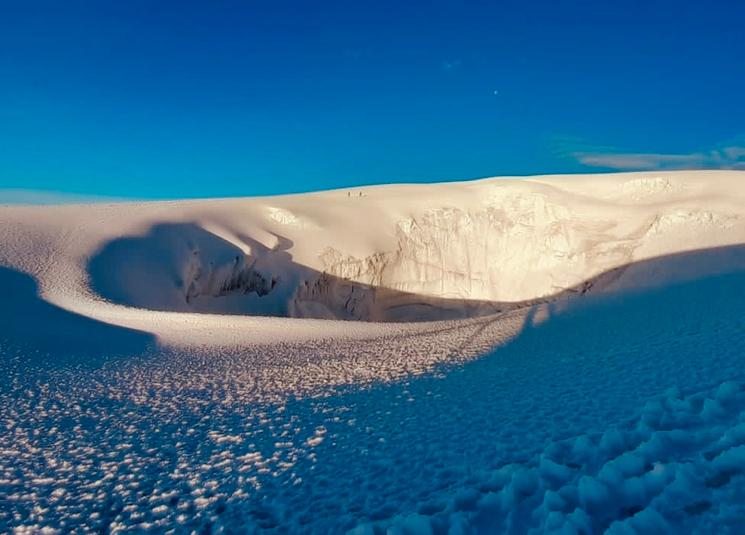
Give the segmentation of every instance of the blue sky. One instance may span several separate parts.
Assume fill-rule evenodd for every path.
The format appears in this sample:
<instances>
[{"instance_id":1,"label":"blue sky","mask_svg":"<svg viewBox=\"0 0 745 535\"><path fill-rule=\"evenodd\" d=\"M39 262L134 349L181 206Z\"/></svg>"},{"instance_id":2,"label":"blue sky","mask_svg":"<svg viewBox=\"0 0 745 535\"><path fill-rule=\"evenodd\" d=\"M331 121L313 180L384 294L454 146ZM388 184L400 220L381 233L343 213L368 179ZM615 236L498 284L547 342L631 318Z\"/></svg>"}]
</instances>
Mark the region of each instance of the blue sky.
<instances>
[{"instance_id":1,"label":"blue sky","mask_svg":"<svg viewBox=\"0 0 745 535\"><path fill-rule=\"evenodd\" d=\"M195 2L10 0L0 3L0 189L43 190L108 197L160 198L272 194L378 183L435 181L496 175L710 167L745 168L745 39L742 34L744 2L621 2L319 1L285 0Z\"/></svg>"}]
</instances>

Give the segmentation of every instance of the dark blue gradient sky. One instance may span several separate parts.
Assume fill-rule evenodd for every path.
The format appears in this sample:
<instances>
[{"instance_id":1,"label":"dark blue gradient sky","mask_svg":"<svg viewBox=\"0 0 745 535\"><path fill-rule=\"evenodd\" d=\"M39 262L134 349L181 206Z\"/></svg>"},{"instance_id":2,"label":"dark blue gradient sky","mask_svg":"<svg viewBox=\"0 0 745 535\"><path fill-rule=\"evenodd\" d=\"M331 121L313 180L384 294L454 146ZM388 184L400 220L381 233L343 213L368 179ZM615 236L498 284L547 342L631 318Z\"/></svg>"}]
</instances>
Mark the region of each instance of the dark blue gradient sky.
<instances>
[{"instance_id":1,"label":"dark blue gradient sky","mask_svg":"<svg viewBox=\"0 0 745 535\"><path fill-rule=\"evenodd\" d=\"M416 182L498 175L631 169L745 166L745 36L745 2L652 2L290 1L282 0L219 2L9 0L0 3L0 188L53 190L94 195L152 198L268 194L400 181Z\"/></svg>"}]
</instances>

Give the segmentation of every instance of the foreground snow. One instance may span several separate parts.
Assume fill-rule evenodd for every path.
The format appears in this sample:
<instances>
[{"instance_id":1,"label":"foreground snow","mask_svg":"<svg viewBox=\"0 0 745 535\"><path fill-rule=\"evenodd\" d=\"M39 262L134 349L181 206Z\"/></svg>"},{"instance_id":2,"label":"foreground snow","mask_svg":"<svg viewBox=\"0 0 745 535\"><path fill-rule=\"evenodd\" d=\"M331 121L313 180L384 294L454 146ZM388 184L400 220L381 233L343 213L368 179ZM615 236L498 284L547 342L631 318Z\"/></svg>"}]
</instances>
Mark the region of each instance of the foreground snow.
<instances>
[{"instance_id":1,"label":"foreground snow","mask_svg":"<svg viewBox=\"0 0 745 535\"><path fill-rule=\"evenodd\" d=\"M257 384L297 377L284 364L272 369L271 360L297 353L312 363L325 354L364 363L396 358L386 351L387 341L268 346L260 350L206 353L159 352L119 358L60 359L5 350L0 415L4 427L0 463L0 525L6 530L23 525L87 531L198 530L317 532L401 528L402 533L543 532L561 528L584 533L736 532L743 519L745 394L743 318L745 314L745 275L732 274L640 294L598 298L537 314L513 340L484 358L439 368L433 373L359 387L323 388L265 398ZM433 337L410 337L400 359L433 349ZM500 322L481 320L480 329L470 330L463 340L492 337ZM307 375L324 375L324 366L308 366Z\"/></svg>"},{"instance_id":2,"label":"foreground snow","mask_svg":"<svg viewBox=\"0 0 745 535\"><path fill-rule=\"evenodd\" d=\"M0 283L5 303L0 316L0 532L186 532L527 533L619 533L738 532L745 516L745 323L745 187L742 173L690 172L661 177L638 174L368 189L358 199L343 192L271 199L179 202L96 207L0 207ZM426 323L380 323L244 316L240 312L274 313L292 316L415 320L421 317L478 317ZM344 254L325 254L330 245Z\"/></svg>"}]
</instances>

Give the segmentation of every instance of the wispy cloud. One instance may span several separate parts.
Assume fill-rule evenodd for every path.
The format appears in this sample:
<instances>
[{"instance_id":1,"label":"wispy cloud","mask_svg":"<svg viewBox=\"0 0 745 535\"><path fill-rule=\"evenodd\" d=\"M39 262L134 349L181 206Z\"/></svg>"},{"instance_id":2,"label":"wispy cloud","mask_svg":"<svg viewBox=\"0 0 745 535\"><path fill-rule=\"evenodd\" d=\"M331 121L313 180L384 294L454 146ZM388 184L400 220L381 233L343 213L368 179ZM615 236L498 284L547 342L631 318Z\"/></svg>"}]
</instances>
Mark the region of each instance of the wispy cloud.
<instances>
[{"instance_id":1,"label":"wispy cloud","mask_svg":"<svg viewBox=\"0 0 745 535\"><path fill-rule=\"evenodd\" d=\"M620 170L645 170L668 169L679 169L693 167L707 167L708 158L704 153L682 154L644 153L609 153L575 152L570 155L584 165L594 167L602 167Z\"/></svg>"},{"instance_id":2,"label":"wispy cloud","mask_svg":"<svg viewBox=\"0 0 745 535\"><path fill-rule=\"evenodd\" d=\"M711 149L687 153L629 152L620 151L611 147L595 147L583 145L571 149L567 143L562 143L563 153L585 166L627 171L690 169L745 169L745 140L739 139L735 142L721 145Z\"/></svg>"},{"instance_id":3,"label":"wispy cloud","mask_svg":"<svg viewBox=\"0 0 745 535\"><path fill-rule=\"evenodd\" d=\"M448 71L452 71L457 69L461 67L462 63L463 62L459 59L452 59L454 60L449 60L443 61L441 65L443 70Z\"/></svg>"}]
</instances>

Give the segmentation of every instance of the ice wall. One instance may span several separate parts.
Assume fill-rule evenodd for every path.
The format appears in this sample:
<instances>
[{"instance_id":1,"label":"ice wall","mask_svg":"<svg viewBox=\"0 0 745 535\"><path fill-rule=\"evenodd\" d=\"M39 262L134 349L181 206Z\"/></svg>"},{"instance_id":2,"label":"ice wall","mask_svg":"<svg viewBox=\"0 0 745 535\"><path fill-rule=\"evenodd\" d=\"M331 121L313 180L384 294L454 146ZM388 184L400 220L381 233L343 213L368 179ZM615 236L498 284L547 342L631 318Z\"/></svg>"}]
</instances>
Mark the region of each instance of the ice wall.
<instances>
[{"instance_id":1,"label":"ice wall","mask_svg":"<svg viewBox=\"0 0 745 535\"><path fill-rule=\"evenodd\" d=\"M670 282L683 273L689 278L745 265L741 256L702 263L700 258L674 256L745 242L745 224L740 208L719 201L708 206L698 197L681 197L682 185L669 180L633 179L588 196L529 182L487 185L472 193L453 199L441 196L409 208L399 201L379 200L377 204L348 206L349 199L317 209L310 201L302 204L316 219L286 207L264 206L242 218L227 218L222 222L205 226L200 223L160 225L144 238L126 238L106 247L117 252L98 267L107 283L98 285L100 294L134 306L172 310L381 321L407 321L469 317L609 288L634 287Z\"/></svg>"}]
</instances>

